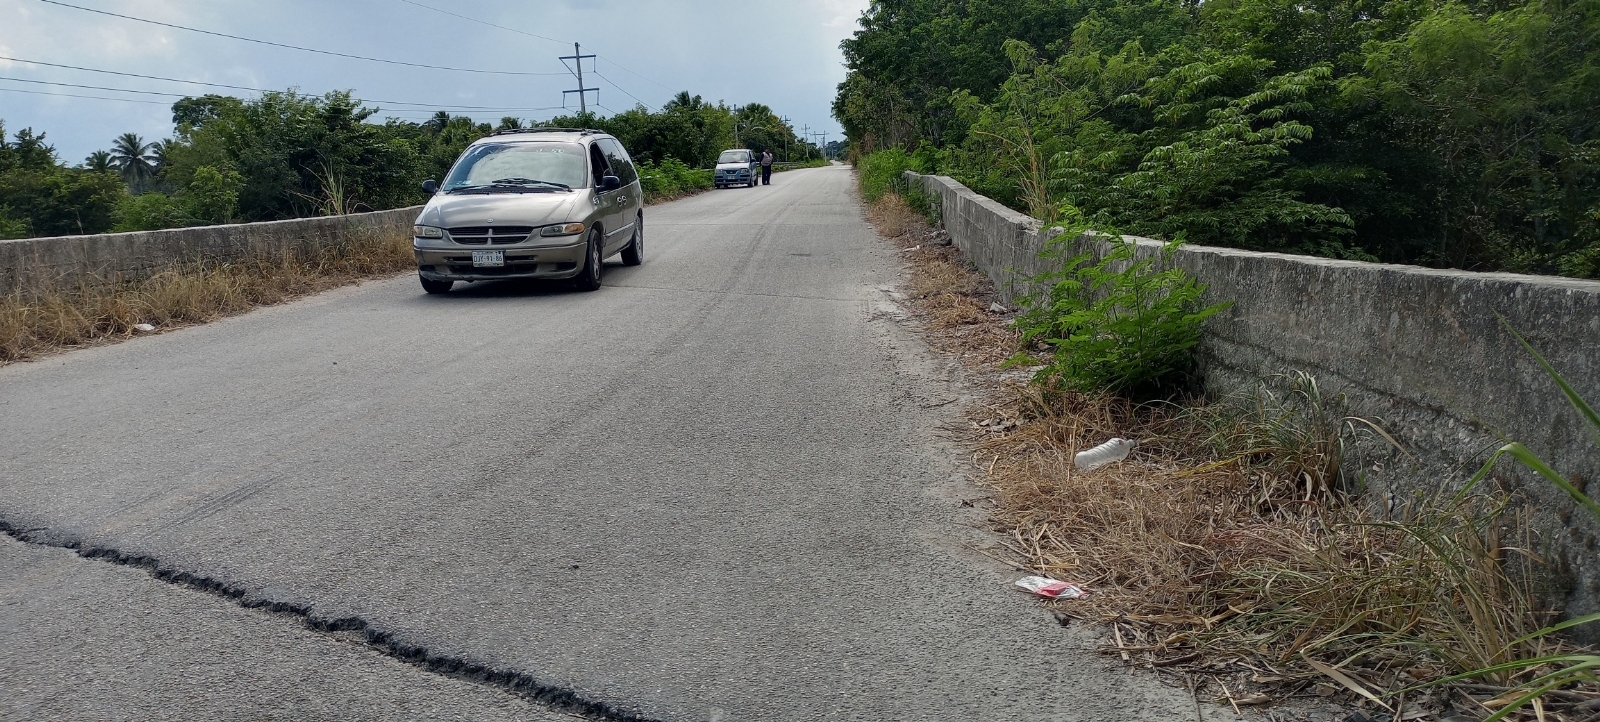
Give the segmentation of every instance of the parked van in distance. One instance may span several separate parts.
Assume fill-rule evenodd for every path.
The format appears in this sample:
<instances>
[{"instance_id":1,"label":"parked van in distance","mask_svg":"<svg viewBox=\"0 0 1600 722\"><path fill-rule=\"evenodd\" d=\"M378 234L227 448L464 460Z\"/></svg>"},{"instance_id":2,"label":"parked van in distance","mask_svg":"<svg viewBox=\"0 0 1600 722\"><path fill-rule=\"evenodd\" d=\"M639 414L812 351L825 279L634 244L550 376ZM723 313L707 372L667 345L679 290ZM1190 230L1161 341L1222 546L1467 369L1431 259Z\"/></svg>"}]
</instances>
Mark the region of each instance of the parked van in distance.
<instances>
[{"instance_id":1,"label":"parked van in distance","mask_svg":"<svg viewBox=\"0 0 1600 722\"><path fill-rule=\"evenodd\" d=\"M717 188L731 187L737 185L744 185L748 187L755 187L759 180L759 160L750 149L732 149L721 152L714 171L714 183Z\"/></svg>"},{"instance_id":2,"label":"parked van in distance","mask_svg":"<svg viewBox=\"0 0 1600 722\"><path fill-rule=\"evenodd\" d=\"M504 130L470 144L440 184L428 179L422 188L433 195L414 223L413 242L421 286L430 294L447 293L455 282L514 278L573 279L580 290L593 291L602 286L603 260L619 253L625 266L643 263L643 195L636 167L618 139L597 130L537 128Z\"/></svg>"}]
</instances>

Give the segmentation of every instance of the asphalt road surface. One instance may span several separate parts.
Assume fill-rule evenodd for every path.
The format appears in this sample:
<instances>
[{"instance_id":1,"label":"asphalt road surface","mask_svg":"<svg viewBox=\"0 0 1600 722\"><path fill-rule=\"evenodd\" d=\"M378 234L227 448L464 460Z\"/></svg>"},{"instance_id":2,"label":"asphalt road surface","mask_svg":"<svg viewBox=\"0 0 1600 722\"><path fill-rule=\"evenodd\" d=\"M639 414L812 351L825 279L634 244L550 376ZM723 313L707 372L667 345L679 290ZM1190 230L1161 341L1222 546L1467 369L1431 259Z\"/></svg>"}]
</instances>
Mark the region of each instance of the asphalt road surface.
<instances>
[{"instance_id":1,"label":"asphalt road surface","mask_svg":"<svg viewBox=\"0 0 1600 722\"><path fill-rule=\"evenodd\" d=\"M895 254L862 220L843 166L778 174L772 187L719 191L648 209L645 265L606 267L605 288L588 295L552 285L478 284L427 297L410 276L348 288L215 323L0 368L0 523L15 537L0 546L0 717L69 719L513 719L630 718L671 720L1190 720L1198 711L1187 693L1111 665L1084 633L1062 627L1010 584L1017 575L965 547L988 539L981 514L958 503L982 493L962 482L961 452L945 441L963 390L957 373L923 346L884 293L899 278Z\"/></svg>"}]
</instances>

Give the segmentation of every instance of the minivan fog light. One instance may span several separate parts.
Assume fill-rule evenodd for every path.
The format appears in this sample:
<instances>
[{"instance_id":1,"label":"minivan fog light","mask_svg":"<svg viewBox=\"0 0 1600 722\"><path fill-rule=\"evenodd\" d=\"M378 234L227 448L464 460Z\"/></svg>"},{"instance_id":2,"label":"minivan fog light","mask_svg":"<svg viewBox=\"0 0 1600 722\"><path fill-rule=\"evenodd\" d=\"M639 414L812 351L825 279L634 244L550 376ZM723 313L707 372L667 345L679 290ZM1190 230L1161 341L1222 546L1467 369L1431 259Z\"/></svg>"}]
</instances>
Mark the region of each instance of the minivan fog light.
<instances>
[{"instance_id":1,"label":"minivan fog light","mask_svg":"<svg viewBox=\"0 0 1600 722\"><path fill-rule=\"evenodd\" d=\"M413 228L414 237L423 238L442 238L443 234L442 228L420 225L415 225Z\"/></svg>"},{"instance_id":2,"label":"minivan fog light","mask_svg":"<svg viewBox=\"0 0 1600 722\"><path fill-rule=\"evenodd\" d=\"M541 236L548 237L570 235L582 233L586 228L585 224L580 222L553 225L544 227L540 232Z\"/></svg>"}]
</instances>

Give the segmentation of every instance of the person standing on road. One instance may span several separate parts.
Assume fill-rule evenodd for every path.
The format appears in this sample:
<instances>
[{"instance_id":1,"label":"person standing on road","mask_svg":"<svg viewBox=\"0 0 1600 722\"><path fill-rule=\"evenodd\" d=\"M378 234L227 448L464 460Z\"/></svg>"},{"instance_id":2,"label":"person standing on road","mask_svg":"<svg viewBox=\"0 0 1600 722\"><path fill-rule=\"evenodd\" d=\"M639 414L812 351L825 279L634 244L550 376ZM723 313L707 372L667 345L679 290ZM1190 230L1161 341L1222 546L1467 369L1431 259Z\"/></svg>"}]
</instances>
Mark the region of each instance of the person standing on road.
<instances>
[{"instance_id":1,"label":"person standing on road","mask_svg":"<svg viewBox=\"0 0 1600 722\"><path fill-rule=\"evenodd\" d=\"M761 158L762 185L770 185L770 182L774 157L770 149L765 149Z\"/></svg>"}]
</instances>

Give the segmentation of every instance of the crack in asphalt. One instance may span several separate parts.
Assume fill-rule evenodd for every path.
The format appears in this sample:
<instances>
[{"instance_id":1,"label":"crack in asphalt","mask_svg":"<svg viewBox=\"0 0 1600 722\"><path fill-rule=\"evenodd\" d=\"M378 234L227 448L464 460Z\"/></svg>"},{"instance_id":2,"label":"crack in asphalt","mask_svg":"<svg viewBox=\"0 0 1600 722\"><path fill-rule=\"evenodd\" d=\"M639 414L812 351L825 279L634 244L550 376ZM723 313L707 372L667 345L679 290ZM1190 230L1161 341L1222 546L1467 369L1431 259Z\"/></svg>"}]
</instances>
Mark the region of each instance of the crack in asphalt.
<instances>
[{"instance_id":1,"label":"crack in asphalt","mask_svg":"<svg viewBox=\"0 0 1600 722\"><path fill-rule=\"evenodd\" d=\"M20 542L36 546L67 549L84 559L143 569L159 581L226 599L243 608L297 617L308 629L330 635L358 631L369 649L434 674L488 685L548 707L556 711L603 722L665 722L659 719L639 715L587 697L570 688L545 683L524 672L496 668L462 657L432 653L427 647L399 642L391 632L379 630L366 620L356 616L329 618L316 615L306 605L250 598L250 590L216 579L169 567L153 556L129 553L110 547L86 544L78 540L40 533L49 531L48 527L21 528L0 517L0 532Z\"/></svg>"}]
</instances>

